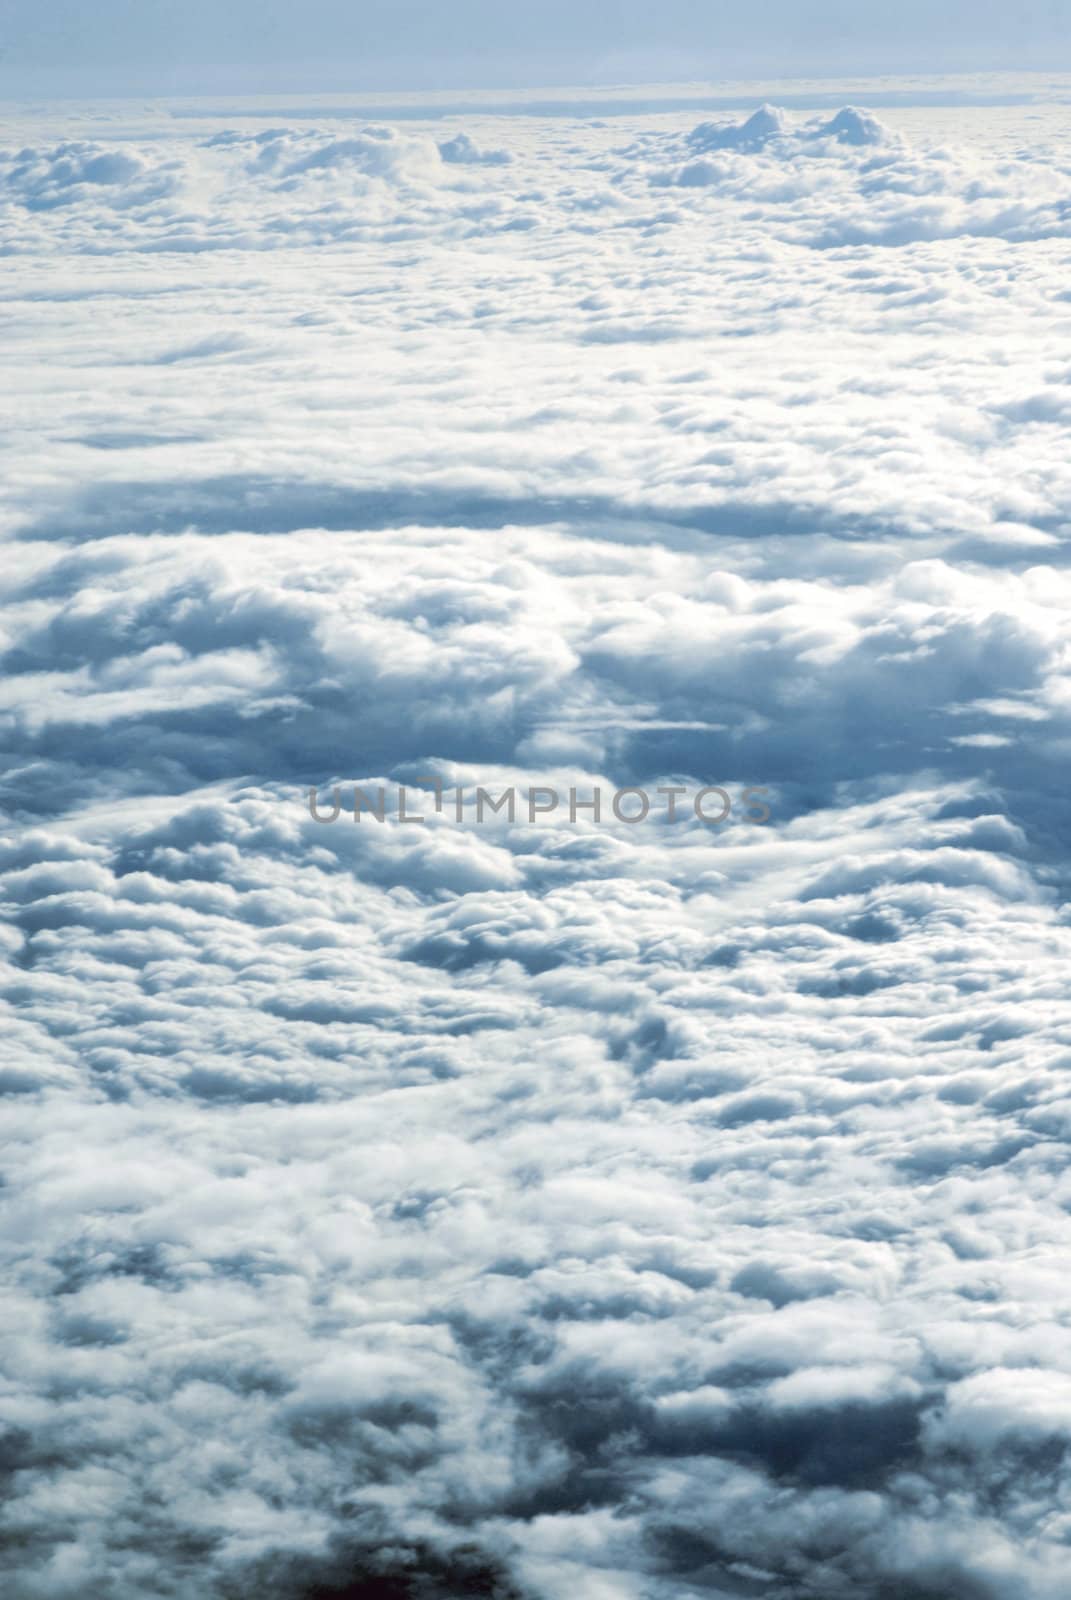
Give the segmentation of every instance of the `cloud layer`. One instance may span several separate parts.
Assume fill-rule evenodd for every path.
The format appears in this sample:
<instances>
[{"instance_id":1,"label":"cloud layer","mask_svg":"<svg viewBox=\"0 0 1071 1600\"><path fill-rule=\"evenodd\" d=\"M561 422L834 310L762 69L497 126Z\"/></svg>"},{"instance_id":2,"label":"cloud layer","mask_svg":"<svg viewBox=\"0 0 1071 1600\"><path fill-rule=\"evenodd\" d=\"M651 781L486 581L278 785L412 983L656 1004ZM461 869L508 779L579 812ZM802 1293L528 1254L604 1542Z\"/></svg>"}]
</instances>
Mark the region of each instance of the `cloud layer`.
<instances>
[{"instance_id":1,"label":"cloud layer","mask_svg":"<svg viewBox=\"0 0 1071 1600\"><path fill-rule=\"evenodd\" d=\"M1049 110L788 113L768 105L752 115L409 122L51 111L5 126L0 163L0 292L12 379L2 476L0 966L5 1364L0 1413L4 1561L13 1600L457 1599L703 1600L1057 1600L1066 1592L1069 1249L1066 752L1071 745L1065 260L1071 201L1067 136ZM772 815L709 826L660 804L645 821L477 813L476 790L762 787ZM422 824L352 815L352 786L406 790ZM310 816L308 789L346 800L334 823Z\"/></svg>"}]
</instances>

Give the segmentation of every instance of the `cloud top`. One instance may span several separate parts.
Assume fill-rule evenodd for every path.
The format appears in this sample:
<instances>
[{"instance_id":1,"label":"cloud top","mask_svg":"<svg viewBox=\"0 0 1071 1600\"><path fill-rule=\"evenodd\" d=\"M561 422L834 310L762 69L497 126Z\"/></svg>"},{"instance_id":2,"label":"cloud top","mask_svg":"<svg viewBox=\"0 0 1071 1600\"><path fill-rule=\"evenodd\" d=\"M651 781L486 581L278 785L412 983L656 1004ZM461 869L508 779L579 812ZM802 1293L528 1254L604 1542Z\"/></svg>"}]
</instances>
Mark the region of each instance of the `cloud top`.
<instances>
[{"instance_id":1,"label":"cloud top","mask_svg":"<svg viewBox=\"0 0 1071 1600\"><path fill-rule=\"evenodd\" d=\"M1067 752L1071 748L1068 193L1065 108L1025 109L867 111L619 114L391 117L338 107L104 108L7 115L0 172L0 277L10 415L0 448L0 1094L3 1098L0 1568L12 1600L460 1600L651 1600L752 1595L791 1600L1065 1600L1066 1460L1071 1435ZM722 784L732 814L706 823L681 796ZM560 796L553 812L486 803L540 785ZM607 797L642 786L649 814L623 821ZM355 788L389 795L383 821L355 808ZM743 797L760 789L770 816L749 820Z\"/></svg>"}]
</instances>

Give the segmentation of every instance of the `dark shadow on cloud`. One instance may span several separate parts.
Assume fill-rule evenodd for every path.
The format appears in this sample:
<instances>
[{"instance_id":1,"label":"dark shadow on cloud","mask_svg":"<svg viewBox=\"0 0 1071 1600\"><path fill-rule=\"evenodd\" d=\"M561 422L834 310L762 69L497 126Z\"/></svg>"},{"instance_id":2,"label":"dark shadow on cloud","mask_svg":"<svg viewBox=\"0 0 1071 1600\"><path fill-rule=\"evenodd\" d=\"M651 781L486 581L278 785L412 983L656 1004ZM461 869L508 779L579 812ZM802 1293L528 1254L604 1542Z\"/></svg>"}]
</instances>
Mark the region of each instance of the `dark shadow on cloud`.
<instances>
[{"instance_id":1,"label":"dark shadow on cloud","mask_svg":"<svg viewBox=\"0 0 1071 1600\"><path fill-rule=\"evenodd\" d=\"M260 1104L277 1105L314 1103L320 1096L314 1084L303 1082L272 1081L261 1076L244 1075L207 1068L198 1068L189 1072L181 1079L178 1088L181 1093L202 1101L228 1105L249 1105Z\"/></svg>"},{"instance_id":2,"label":"dark shadow on cloud","mask_svg":"<svg viewBox=\"0 0 1071 1600\"><path fill-rule=\"evenodd\" d=\"M782 502L756 503L733 501L679 507L655 503L631 504L600 496L497 496L434 489L426 491L409 488L361 489L343 485L237 474L196 480L114 480L82 490L65 507L25 523L18 531L21 539L79 541L132 533L235 532L275 535L310 529L375 532L407 527L480 529L567 524L591 538L610 528L621 542L665 541L681 530L716 536L762 539L781 534L824 534L845 539L868 539L904 533L893 523Z\"/></svg>"},{"instance_id":3,"label":"dark shadow on cloud","mask_svg":"<svg viewBox=\"0 0 1071 1600\"><path fill-rule=\"evenodd\" d=\"M255 1595L261 1600L469 1600L525 1600L525 1594L501 1563L472 1543L459 1542L455 1547L441 1551L422 1541L405 1542L385 1541L383 1546L347 1541L343 1534L326 1557L278 1552L232 1574L221 1583L223 1600L248 1600Z\"/></svg>"},{"instance_id":4,"label":"dark shadow on cloud","mask_svg":"<svg viewBox=\"0 0 1071 1600\"><path fill-rule=\"evenodd\" d=\"M965 1168L977 1168L983 1171L1005 1166L1038 1142L1033 1136L1023 1135L1009 1137L986 1143L927 1141L921 1143L897 1162L898 1167L918 1182L940 1182L953 1172Z\"/></svg>"},{"instance_id":5,"label":"dark shadow on cloud","mask_svg":"<svg viewBox=\"0 0 1071 1600\"><path fill-rule=\"evenodd\" d=\"M879 1490L891 1475L922 1465L921 1424L926 1402L916 1397L834 1402L777 1409L751 1399L720 1409L662 1408L614 1374L574 1365L555 1369L514 1397L521 1410L520 1431L564 1450L569 1465L502 1508L507 1515L527 1517L580 1510L621 1500L636 1473L661 1460L709 1457L765 1473L774 1483L806 1489Z\"/></svg>"},{"instance_id":6,"label":"dark shadow on cloud","mask_svg":"<svg viewBox=\"0 0 1071 1600\"><path fill-rule=\"evenodd\" d=\"M85 1239L66 1247L52 1258L50 1264L58 1276L52 1293L61 1297L78 1293L88 1285L107 1278L131 1278L160 1289L177 1286L179 1280L173 1277L161 1247L155 1243L129 1244L118 1242L111 1246Z\"/></svg>"},{"instance_id":7,"label":"dark shadow on cloud","mask_svg":"<svg viewBox=\"0 0 1071 1600\"><path fill-rule=\"evenodd\" d=\"M793 1303L821 1297L835 1292L840 1286L832 1274L821 1272L796 1276L769 1263L756 1261L736 1273L729 1284L732 1290L749 1298L767 1300L777 1309Z\"/></svg>"},{"instance_id":8,"label":"dark shadow on cloud","mask_svg":"<svg viewBox=\"0 0 1071 1600\"><path fill-rule=\"evenodd\" d=\"M685 1427L660 1441L668 1454L712 1454L763 1467L775 1480L810 1486L859 1490L879 1488L890 1473L908 1468L917 1458L922 1406L919 1402L900 1399L868 1404L856 1403L776 1412L745 1406L708 1431L698 1426Z\"/></svg>"},{"instance_id":9,"label":"dark shadow on cloud","mask_svg":"<svg viewBox=\"0 0 1071 1600\"><path fill-rule=\"evenodd\" d=\"M514 961L530 974L535 975L556 969L571 959L569 952L548 947L544 944L492 935L485 938L479 935L466 936L459 932L449 935L430 935L415 942L400 952L402 959L453 973L504 960Z\"/></svg>"},{"instance_id":10,"label":"dark shadow on cloud","mask_svg":"<svg viewBox=\"0 0 1071 1600\"><path fill-rule=\"evenodd\" d=\"M872 1565L849 1549L847 1535L841 1548L830 1548L829 1536L817 1537L811 1553L819 1567L813 1577L800 1561L798 1548L782 1546L775 1538L745 1561L733 1546L728 1529L721 1535L714 1529L668 1520L653 1521L644 1531L644 1541L654 1571L672 1581L687 1582L689 1594L711 1593L718 1600L823 1600L998 1600L998 1589L963 1576L948 1563L928 1578L905 1576L888 1580L875 1573Z\"/></svg>"}]
</instances>

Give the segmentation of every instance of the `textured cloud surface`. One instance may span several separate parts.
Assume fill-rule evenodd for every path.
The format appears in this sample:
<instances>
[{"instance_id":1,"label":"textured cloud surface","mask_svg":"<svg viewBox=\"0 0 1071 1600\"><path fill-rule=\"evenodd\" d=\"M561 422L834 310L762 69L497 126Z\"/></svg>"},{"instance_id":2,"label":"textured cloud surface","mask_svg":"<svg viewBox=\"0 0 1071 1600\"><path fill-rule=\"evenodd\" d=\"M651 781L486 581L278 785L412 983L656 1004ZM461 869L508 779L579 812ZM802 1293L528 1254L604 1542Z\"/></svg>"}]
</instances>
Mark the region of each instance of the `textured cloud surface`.
<instances>
[{"instance_id":1,"label":"textured cloud surface","mask_svg":"<svg viewBox=\"0 0 1071 1600\"><path fill-rule=\"evenodd\" d=\"M1071 1522L1071 1243L1066 758L1071 749L1070 145L1064 112L1045 102L930 110L914 107L796 109L455 118L53 109L0 120L0 309L7 366L0 516L0 964L4 1319L0 1420L2 1562L12 1600L458 1600L729 1600L1063 1600ZM613 815L610 794L724 787L731 814L712 824L664 795L639 822ZM563 797L554 812L477 803L537 786ZM354 788L389 796L385 820L354 812Z\"/></svg>"}]
</instances>

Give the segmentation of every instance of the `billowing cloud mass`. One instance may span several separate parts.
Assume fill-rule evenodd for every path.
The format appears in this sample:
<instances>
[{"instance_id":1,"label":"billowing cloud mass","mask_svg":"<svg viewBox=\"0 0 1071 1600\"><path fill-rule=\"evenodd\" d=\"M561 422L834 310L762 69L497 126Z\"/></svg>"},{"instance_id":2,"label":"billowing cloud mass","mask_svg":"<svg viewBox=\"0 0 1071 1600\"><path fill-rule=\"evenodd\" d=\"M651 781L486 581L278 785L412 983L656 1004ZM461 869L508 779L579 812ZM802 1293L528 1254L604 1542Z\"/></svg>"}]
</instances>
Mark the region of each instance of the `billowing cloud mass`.
<instances>
[{"instance_id":1,"label":"billowing cloud mass","mask_svg":"<svg viewBox=\"0 0 1071 1600\"><path fill-rule=\"evenodd\" d=\"M321 106L43 108L0 121L0 275L8 381L0 501L0 956L4 1373L0 1397L2 1563L11 1600L459 1600L736 1600L1063 1600L1071 1435L1067 752L1071 747L1069 510L1071 153L1064 108L1027 97L956 111L919 105L546 116L388 117ZM609 797L628 787L656 797L645 819L621 820ZM690 797L722 787L730 814L704 822ZM532 788L555 790L559 806L528 812Z\"/></svg>"}]
</instances>

